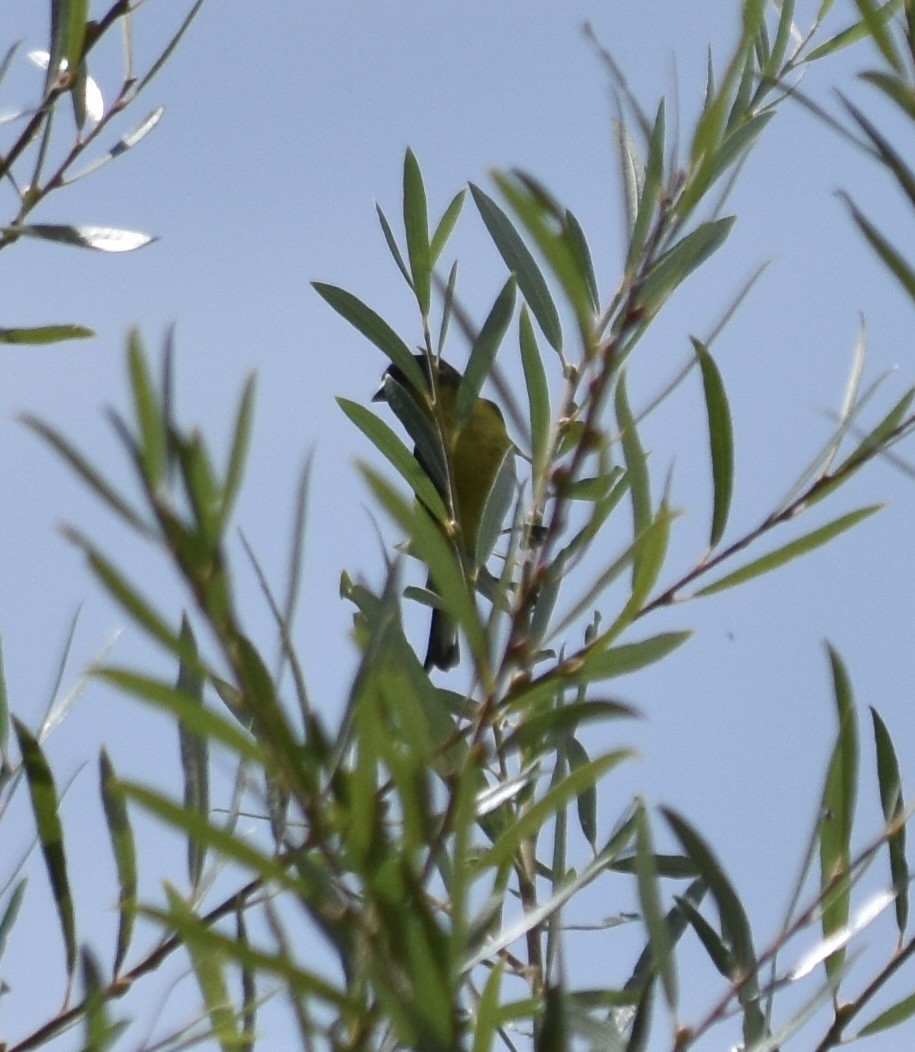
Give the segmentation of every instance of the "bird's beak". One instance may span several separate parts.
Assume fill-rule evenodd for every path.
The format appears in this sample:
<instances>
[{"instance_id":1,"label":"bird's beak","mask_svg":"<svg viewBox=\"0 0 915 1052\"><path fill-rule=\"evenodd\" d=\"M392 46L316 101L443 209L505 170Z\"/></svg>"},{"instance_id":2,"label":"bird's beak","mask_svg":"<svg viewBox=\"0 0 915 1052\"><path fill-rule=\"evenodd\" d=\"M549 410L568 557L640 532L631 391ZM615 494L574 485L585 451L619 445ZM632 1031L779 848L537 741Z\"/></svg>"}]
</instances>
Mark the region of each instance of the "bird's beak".
<instances>
[{"instance_id":1,"label":"bird's beak","mask_svg":"<svg viewBox=\"0 0 915 1052\"><path fill-rule=\"evenodd\" d=\"M388 373L386 372L382 378L378 388L373 396L371 400L374 402L382 402L387 401L386 386L386 382L388 378Z\"/></svg>"}]
</instances>

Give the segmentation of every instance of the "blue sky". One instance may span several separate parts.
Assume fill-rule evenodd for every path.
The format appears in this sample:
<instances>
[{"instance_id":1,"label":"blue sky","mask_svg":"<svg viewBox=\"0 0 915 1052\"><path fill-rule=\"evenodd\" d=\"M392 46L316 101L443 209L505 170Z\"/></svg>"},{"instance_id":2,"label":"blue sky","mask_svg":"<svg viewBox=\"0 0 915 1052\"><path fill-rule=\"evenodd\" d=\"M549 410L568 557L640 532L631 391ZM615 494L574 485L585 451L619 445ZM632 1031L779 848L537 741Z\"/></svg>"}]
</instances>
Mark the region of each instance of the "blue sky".
<instances>
[{"instance_id":1,"label":"blue sky","mask_svg":"<svg viewBox=\"0 0 915 1052\"><path fill-rule=\"evenodd\" d=\"M408 0L389 5L207 4L182 46L118 133L162 103L166 117L149 138L115 164L47 200L35 220L137 227L161 239L135 255L111 256L23 243L3 254L4 326L72 320L96 328L97 339L85 343L4 351L0 363L0 483L7 502L0 556L0 623L11 706L26 723L38 724L70 617L84 604L68 682L125 621L93 584L56 525L73 521L107 547L168 607L181 601L174 583L142 546L128 538L14 417L25 410L51 421L119 480L128 477L101 409L125 404L123 349L126 328L138 323L151 353L176 325L179 408L222 448L243 378L258 372L257 431L238 520L277 586L283 579L294 489L304 458L315 450L300 644L313 695L332 714L345 696L356 657L347 637L350 609L336 597L340 571L379 573L379 546L353 462L370 452L336 407L335 395L367 401L385 363L309 289L312 278L340 284L370 302L410 340L417 321L375 219L374 201L397 217L403 150L410 144L421 162L433 213L467 180L484 183L492 166L518 166L535 174L577 213L590 238L604 297L614 288L621 261L621 207L611 127L613 108L606 74L581 28L589 20L648 111L676 84L685 128L697 109L709 43L721 60L737 28L734 0L679 6L651 0L434 4ZM860 815L862 838L877 829L879 810L868 750L867 703L878 706L894 733L907 783L914 782L911 635L915 482L877 464L806 521L807 529L865 502L888 500L888 510L805 562L724 596L679 607L643 628L693 627L696 637L669 662L618 686L649 718L630 732L642 758L614 782L602 814L606 824L637 791L652 803L673 802L696 820L745 894L763 944L779 920L814 812L833 728L825 639L845 656L861 707L865 765ZM907 231L905 208L878 169L794 105L785 105L750 159L729 205L739 220L725 250L674 297L632 368L633 401L650 397L690 353L689 335L704 336L760 262L770 266L715 348L736 421L737 481L731 538L763 518L824 441L844 388L862 313L868 319L870 380L898 366L874 404L885 407L912 382L911 308L865 247L833 191L846 189L889 231ZM72 847L78 906L85 907L84 935L111 922L114 891L91 769L78 770L104 740L120 771L168 784L177 776L177 747L163 722L93 685L47 746L61 783L76 775L63 810L68 825L83 831ZM671 574L699 555L707 529L708 479L698 382L684 387L645 429L654 464L673 464L678 521ZM466 303L480 317L505 277L470 203L455 239ZM14 994L2 1002L9 1037L41 1018L57 998L16 997L45 967L29 950L23 924L5 958L18 963ZM872 59L863 45L814 69L804 87L822 101ZM136 17L138 48L148 54L180 16L180 5L149 2ZM41 76L21 58L0 91L4 112L35 98ZM19 3L6 14L8 37L42 48L47 31L31 4ZM253 604L255 633L270 638L253 577L240 561L239 599ZM156 661L128 626L114 648L118 661ZM118 69L116 50L93 71L110 97ZM711 977L685 1013L700 1016L719 986ZM888 924L871 937L878 958L893 938ZM174 843L149 828L151 878L156 846ZM838 3L832 25L847 25L853 5ZM31 882L32 907L45 895L38 871ZM30 836L24 817L14 832L24 849ZM798 4L802 25L814 5ZM49 907L47 940L57 939Z\"/></svg>"}]
</instances>

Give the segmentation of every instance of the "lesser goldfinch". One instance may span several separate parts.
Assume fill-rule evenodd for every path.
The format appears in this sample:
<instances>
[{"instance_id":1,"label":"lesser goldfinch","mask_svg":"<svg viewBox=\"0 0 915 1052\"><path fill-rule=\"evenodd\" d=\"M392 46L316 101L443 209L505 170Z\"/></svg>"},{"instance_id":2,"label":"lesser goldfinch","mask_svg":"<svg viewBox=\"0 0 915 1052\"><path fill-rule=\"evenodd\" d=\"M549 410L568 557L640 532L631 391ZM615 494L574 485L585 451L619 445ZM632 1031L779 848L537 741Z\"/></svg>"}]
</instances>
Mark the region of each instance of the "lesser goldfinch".
<instances>
[{"instance_id":1,"label":"lesser goldfinch","mask_svg":"<svg viewBox=\"0 0 915 1052\"><path fill-rule=\"evenodd\" d=\"M433 424L433 430L442 444L446 463L446 479L430 463L418 445L414 450L415 456L453 514L453 529L445 532L454 537L465 565L475 575L477 540L485 508L501 466L513 444L508 435L501 410L493 401L478 397L460 427L456 427L456 403L462 376L454 367L440 359L434 361L435 377L433 384L429 357L422 354L414 356L426 381L426 390L417 390L400 369L391 365L385 373L374 401L388 401L387 380L400 385ZM446 670L459 663L459 650L456 625L444 611L435 606L432 616L428 646L424 666L427 670L434 666ZM436 591L431 576L427 587Z\"/></svg>"}]
</instances>

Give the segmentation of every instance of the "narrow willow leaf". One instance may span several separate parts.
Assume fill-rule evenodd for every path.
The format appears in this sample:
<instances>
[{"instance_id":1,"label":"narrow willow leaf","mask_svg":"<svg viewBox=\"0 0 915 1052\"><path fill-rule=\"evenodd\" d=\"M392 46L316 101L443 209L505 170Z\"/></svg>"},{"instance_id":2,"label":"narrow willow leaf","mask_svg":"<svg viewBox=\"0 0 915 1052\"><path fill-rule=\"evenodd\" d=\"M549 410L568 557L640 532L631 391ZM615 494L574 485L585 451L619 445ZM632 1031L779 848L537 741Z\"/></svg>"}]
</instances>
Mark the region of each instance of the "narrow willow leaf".
<instances>
[{"instance_id":1,"label":"narrow willow leaf","mask_svg":"<svg viewBox=\"0 0 915 1052\"><path fill-rule=\"evenodd\" d=\"M68 976L72 976L76 963L77 951L74 909L67 871L67 865L63 839L63 831L58 812L58 796L50 768L38 742L14 716L13 725L18 741L27 780L35 823L61 927L66 953L66 968Z\"/></svg>"},{"instance_id":2,"label":"narrow willow leaf","mask_svg":"<svg viewBox=\"0 0 915 1052\"><path fill-rule=\"evenodd\" d=\"M546 189L532 177L516 170L510 177L496 172L493 179L543 256L552 274L557 279L574 311L583 342L593 341L594 309L592 305L587 276L579 255L580 247L569 233L564 210Z\"/></svg>"},{"instance_id":3,"label":"narrow willow leaf","mask_svg":"<svg viewBox=\"0 0 915 1052\"><path fill-rule=\"evenodd\" d=\"M115 977L119 974L129 948L132 935L136 907L137 873L135 843L124 798L117 792L115 772L107 753L103 747L99 757L99 780L101 797L116 867L119 888L118 901L119 923L113 970Z\"/></svg>"},{"instance_id":4,"label":"narrow willow leaf","mask_svg":"<svg viewBox=\"0 0 915 1052\"><path fill-rule=\"evenodd\" d=\"M648 234L658 206L663 176L666 128L665 115L665 103L663 97L657 111L649 143L648 155L641 186L636 217L632 227L626 261L627 272L635 267L642 254Z\"/></svg>"},{"instance_id":5,"label":"narrow willow leaf","mask_svg":"<svg viewBox=\"0 0 915 1052\"><path fill-rule=\"evenodd\" d=\"M537 832L551 818L571 800L591 786L595 786L602 776L618 764L632 756L631 750L623 749L609 752L571 771L557 784L553 786L541 797L529 805L528 809L501 834L494 844L486 850L478 860L478 873L498 867L511 858L526 839Z\"/></svg>"},{"instance_id":6,"label":"narrow willow leaf","mask_svg":"<svg viewBox=\"0 0 915 1052\"><path fill-rule=\"evenodd\" d=\"M632 234L638 213L638 206L644 183L645 174L644 165L639 155L638 150L622 119L618 118L613 121L618 154L618 159L621 176L621 185L623 197L623 213L631 244Z\"/></svg>"},{"instance_id":7,"label":"narrow willow leaf","mask_svg":"<svg viewBox=\"0 0 915 1052\"><path fill-rule=\"evenodd\" d=\"M457 427L461 427L467 420L485 381L492 371L492 366L512 318L516 294L516 283L513 276L509 276L488 314L472 346L467 366L460 383L455 410Z\"/></svg>"},{"instance_id":8,"label":"narrow willow leaf","mask_svg":"<svg viewBox=\"0 0 915 1052\"><path fill-rule=\"evenodd\" d=\"M548 385L541 354L537 343L527 304L522 304L519 319L519 343L527 393L531 438L531 451L534 477L538 479L544 468L549 447L551 414Z\"/></svg>"},{"instance_id":9,"label":"narrow willow leaf","mask_svg":"<svg viewBox=\"0 0 915 1052\"><path fill-rule=\"evenodd\" d=\"M377 394L373 400L385 401L414 442L413 455L439 492L444 495L451 492L450 467L442 434L443 426L433 410L431 393L423 389L427 403L420 405L412 393L389 372L385 377L382 389L382 400Z\"/></svg>"},{"instance_id":10,"label":"narrow willow leaf","mask_svg":"<svg viewBox=\"0 0 915 1052\"><path fill-rule=\"evenodd\" d=\"M178 726L181 762L184 782L184 806L205 819L209 817L209 755L208 740L179 720ZM175 689L202 706L204 681L197 662L197 645L189 622L186 616L182 618L181 640L193 660L181 659ZM197 888L201 878L206 855L206 844L197 841L195 837L189 836L187 842L187 859L189 880L192 888Z\"/></svg>"},{"instance_id":11,"label":"narrow willow leaf","mask_svg":"<svg viewBox=\"0 0 915 1052\"><path fill-rule=\"evenodd\" d=\"M441 357L444 347L454 307L454 297L458 268L458 263L455 259L450 269L448 279L444 291L440 324L437 345L437 355Z\"/></svg>"},{"instance_id":12,"label":"narrow willow leaf","mask_svg":"<svg viewBox=\"0 0 915 1052\"><path fill-rule=\"evenodd\" d=\"M659 883L654 864L655 853L644 805L640 804L636 816L636 842L635 865L640 906L650 949L653 971L660 976L669 1009L676 1016L678 1000L677 980L673 957L673 947L662 906Z\"/></svg>"},{"instance_id":13,"label":"narrow willow leaf","mask_svg":"<svg viewBox=\"0 0 915 1052\"><path fill-rule=\"evenodd\" d=\"M848 46L859 40L866 38L869 34L868 26L865 21L861 20L841 31L811 51L802 61L808 64ZM902 0L888 0L877 11L878 17L885 21L891 17L894 12L902 6Z\"/></svg>"},{"instance_id":14,"label":"narrow willow leaf","mask_svg":"<svg viewBox=\"0 0 915 1052\"><path fill-rule=\"evenodd\" d=\"M885 8L890 5L885 4L881 7L870 0L854 0L862 16L862 21L866 26L868 34L890 66L900 75L904 74L906 70L904 63L896 48L891 35L886 26L887 14Z\"/></svg>"},{"instance_id":15,"label":"narrow willow leaf","mask_svg":"<svg viewBox=\"0 0 915 1052\"><path fill-rule=\"evenodd\" d=\"M719 913L723 936L732 954L740 976L752 976L756 974L757 966L751 931L746 913L739 897L714 854L701 836L681 815L669 808L661 808L662 813L688 856L692 860L714 899Z\"/></svg>"},{"instance_id":16,"label":"narrow willow leaf","mask_svg":"<svg viewBox=\"0 0 915 1052\"><path fill-rule=\"evenodd\" d=\"M552 749L561 743L568 743L579 727L589 723L619 718L637 718L641 715L636 709L622 702L598 699L588 699L583 701L571 702L543 711L527 714L512 733L507 736L504 743L504 752L509 753L517 749L543 751ZM518 708L513 702L512 712Z\"/></svg>"},{"instance_id":17,"label":"narrow willow leaf","mask_svg":"<svg viewBox=\"0 0 915 1052\"><path fill-rule=\"evenodd\" d=\"M846 195L841 195L845 201L855 221L868 241L890 271L896 278L911 298L915 301L915 272L900 253L877 229L860 211Z\"/></svg>"},{"instance_id":18,"label":"narrow willow leaf","mask_svg":"<svg viewBox=\"0 0 915 1052\"><path fill-rule=\"evenodd\" d=\"M122 229L92 226L80 226L49 224L18 224L3 228L4 233L13 236L25 236L110 253L133 251L157 241L156 237L140 232Z\"/></svg>"},{"instance_id":19,"label":"narrow willow leaf","mask_svg":"<svg viewBox=\"0 0 915 1052\"><path fill-rule=\"evenodd\" d=\"M242 1030L244 1039L240 1047L240 1052L253 1052L256 1029L258 1001L256 979L256 973L246 960L241 964L242 1008ZM240 905L235 913L236 929L236 940L246 947L250 945L245 918L245 909Z\"/></svg>"},{"instance_id":20,"label":"narrow willow leaf","mask_svg":"<svg viewBox=\"0 0 915 1052\"><path fill-rule=\"evenodd\" d=\"M506 452L500 465L491 489L483 506L474 555L474 564L479 567L484 566L495 548L502 531L506 516L514 501L517 493L517 483L515 467L515 450L510 447Z\"/></svg>"},{"instance_id":21,"label":"narrow willow leaf","mask_svg":"<svg viewBox=\"0 0 915 1052\"><path fill-rule=\"evenodd\" d=\"M187 31L203 5L204 0L196 0L180 25L144 75L140 77L133 92L133 97L138 96L148 85L166 63Z\"/></svg>"},{"instance_id":22,"label":"narrow willow leaf","mask_svg":"<svg viewBox=\"0 0 915 1052\"><path fill-rule=\"evenodd\" d=\"M380 206L376 202L376 212L388 247L397 265L408 285L412 288L412 279L408 268L398 245L393 231L388 220Z\"/></svg>"},{"instance_id":23,"label":"narrow willow leaf","mask_svg":"<svg viewBox=\"0 0 915 1052\"><path fill-rule=\"evenodd\" d=\"M438 521L446 521L448 517L443 501L427 472L423 470L417 459L390 427L363 405L338 396L337 403L350 420L357 426L406 481L421 502Z\"/></svg>"},{"instance_id":24,"label":"narrow willow leaf","mask_svg":"<svg viewBox=\"0 0 915 1052\"><path fill-rule=\"evenodd\" d=\"M5 951L8 937L18 917L27 884L27 878L23 877L19 879L12 891L0 917L0 958Z\"/></svg>"},{"instance_id":25,"label":"narrow willow leaf","mask_svg":"<svg viewBox=\"0 0 915 1052\"><path fill-rule=\"evenodd\" d=\"M848 100L843 97L844 106L871 142L878 156L880 163L891 172L911 204L915 205L915 174L892 144L866 116Z\"/></svg>"},{"instance_id":26,"label":"narrow willow leaf","mask_svg":"<svg viewBox=\"0 0 915 1052\"><path fill-rule=\"evenodd\" d=\"M897 1002L874 1018L855 1034L854 1039L866 1037L897 1026L911 1018L915 1013L915 992Z\"/></svg>"},{"instance_id":27,"label":"narrow willow leaf","mask_svg":"<svg viewBox=\"0 0 915 1052\"><path fill-rule=\"evenodd\" d=\"M143 536L149 536L151 532L141 515L131 507L120 495L76 449L67 439L49 425L34 417L26 415L20 418L22 423L41 438L57 452L98 497Z\"/></svg>"},{"instance_id":28,"label":"narrow willow leaf","mask_svg":"<svg viewBox=\"0 0 915 1052\"><path fill-rule=\"evenodd\" d=\"M615 397L615 409L626 468L632 508L633 526L633 538L637 537L644 533L651 524L652 519L649 477L647 467L647 458L642 448L633 414L630 407L626 387L626 373L622 372L617 383ZM639 560L633 560L633 583L639 575Z\"/></svg>"},{"instance_id":29,"label":"narrow willow leaf","mask_svg":"<svg viewBox=\"0 0 915 1052\"><path fill-rule=\"evenodd\" d=\"M170 914L181 917L186 921L185 933L188 937L184 940L210 1021L212 1037L216 1039L223 1052L236 1052L241 1042L235 1012L230 999L223 975L224 955L217 952L210 946L203 945L195 936L195 928L204 926L202 922L172 887L166 886Z\"/></svg>"},{"instance_id":30,"label":"narrow willow leaf","mask_svg":"<svg viewBox=\"0 0 915 1052\"><path fill-rule=\"evenodd\" d=\"M137 126L125 135L112 147L104 154L72 175L68 174L61 179L61 185L69 185L93 173L114 159L122 155L139 143L150 132L157 126L164 113L164 107L160 106L151 113Z\"/></svg>"},{"instance_id":31,"label":"narrow willow leaf","mask_svg":"<svg viewBox=\"0 0 915 1052\"><path fill-rule=\"evenodd\" d=\"M707 414L713 482L713 510L709 544L712 549L719 543L725 529L729 512L733 488L734 464L733 433L730 411L722 379L715 363L705 346L699 340L692 340L700 364Z\"/></svg>"},{"instance_id":32,"label":"narrow willow leaf","mask_svg":"<svg viewBox=\"0 0 915 1052\"><path fill-rule=\"evenodd\" d=\"M95 331L81 325L69 324L60 324L21 328L0 328L0 344L12 344L41 345L73 339L83 339L96 336Z\"/></svg>"},{"instance_id":33,"label":"narrow willow leaf","mask_svg":"<svg viewBox=\"0 0 915 1052\"><path fill-rule=\"evenodd\" d=\"M255 390L255 377L249 376L245 383L235 419L221 503L219 522L220 533L225 527L231 516L240 488L251 435Z\"/></svg>"},{"instance_id":34,"label":"narrow willow leaf","mask_svg":"<svg viewBox=\"0 0 915 1052\"><path fill-rule=\"evenodd\" d=\"M871 505L847 514L820 528L811 532L756 560L695 593L698 596L710 595L745 582L784 565L791 560L816 549L875 513L882 509L883 505Z\"/></svg>"},{"instance_id":35,"label":"narrow willow leaf","mask_svg":"<svg viewBox=\"0 0 915 1052\"><path fill-rule=\"evenodd\" d=\"M793 27L795 7L795 0L782 0L776 35L768 59L762 72L761 79L764 83L775 79L780 73L791 37Z\"/></svg>"},{"instance_id":36,"label":"narrow willow leaf","mask_svg":"<svg viewBox=\"0 0 915 1052\"><path fill-rule=\"evenodd\" d=\"M145 483L149 490L155 491L161 484L165 475L168 438L165 433L163 417L147 365L145 354L138 330L132 329L128 336L128 349L127 353L129 377L138 429L138 450Z\"/></svg>"},{"instance_id":37,"label":"narrow willow leaf","mask_svg":"<svg viewBox=\"0 0 915 1052\"><path fill-rule=\"evenodd\" d=\"M505 960L499 959L490 971L476 1006L474 1017L472 1052L492 1052L494 1034L502 1024L500 1006L501 1000L500 996Z\"/></svg>"},{"instance_id":38,"label":"narrow willow leaf","mask_svg":"<svg viewBox=\"0 0 915 1052\"><path fill-rule=\"evenodd\" d=\"M461 189L452 199L442 216L431 238L429 252L431 266L435 266L454 228L461 211L466 193L466 189Z\"/></svg>"},{"instance_id":39,"label":"narrow willow leaf","mask_svg":"<svg viewBox=\"0 0 915 1052\"><path fill-rule=\"evenodd\" d=\"M689 902L677 899L683 910L689 922L714 966L725 978L731 978L733 973L733 960L731 952L715 929L705 918L696 906Z\"/></svg>"},{"instance_id":40,"label":"narrow willow leaf","mask_svg":"<svg viewBox=\"0 0 915 1052\"><path fill-rule=\"evenodd\" d=\"M589 296L591 310L595 312L599 309L600 301L599 291L591 253L585 233L578 219L570 210L566 208L564 215L566 239L578 264L579 269L584 280Z\"/></svg>"},{"instance_id":41,"label":"narrow willow leaf","mask_svg":"<svg viewBox=\"0 0 915 1052\"><path fill-rule=\"evenodd\" d=\"M531 253L509 218L500 207L477 186L470 184L471 194L490 235L510 272L514 274L520 290L550 345L558 351L562 349L562 332L558 312L542 273Z\"/></svg>"},{"instance_id":42,"label":"narrow willow leaf","mask_svg":"<svg viewBox=\"0 0 915 1052\"><path fill-rule=\"evenodd\" d=\"M244 838L222 827L210 823L198 813L190 811L169 798L146 787L123 781L118 784L118 791L124 797L135 802L165 823L190 836L196 836L214 852L241 865L265 881L274 881L282 888L295 894L302 894L303 886L288 866L260 850Z\"/></svg>"},{"instance_id":43,"label":"narrow willow leaf","mask_svg":"<svg viewBox=\"0 0 915 1052\"><path fill-rule=\"evenodd\" d=\"M702 223L661 256L647 274L639 287L639 300L649 314L653 315L673 292L692 272L719 249L727 239L736 217L728 216Z\"/></svg>"},{"instance_id":44,"label":"narrow willow leaf","mask_svg":"<svg viewBox=\"0 0 915 1052\"><path fill-rule=\"evenodd\" d=\"M378 347L407 378L414 387L421 390L426 386L422 373L409 348L391 327L375 312L354 295L339 287L320 282L313 282L312 286L327 303L373 344Z\"/></svg>"},{"instance_id":45,"label":"narrow willow leaf","mask_svg":"<svg viewBox=\"0 0 915 1052\"><path fill-rule=\"evenodd\" d=\"M84 999L84 1023L82 1052L103 1052L112 1045L118 1028L109 1021L106 1009L109 998L104 990L105 984L101 969L90 950L84 947L80 953L81 963L81 971Z\"/></svg>"},{"instance_id":46,"label":"narrow willow leaf","mask_svg":"<svg viewBox=\"0 0 915 1052\"><path fill-rule=\"evenodd\" d=\"M849 919L851 886L848 872L851 860L851 840L858 783L858 744L857 725L851 684L846 669L837 652L830 645L828 649L833 681L833 690L839 727L836 741L825 779L819 823L819 839L821 870L820 886L823 897L821 919L824 938L828 939L846 927ZM831 976L844 965L844 945L825 959L827 975Z\"/></svg>"},{"instance_id":47,"label":"narrow willow leaf","mask_svg":"<svg viewBox=\"0 0 915 1052\"><path fill-rule=\"evenodd\" d=\"M432 265L430 249L426 195L420 168L413 152L409 147L405 154L403 174L403 215L413 288L422 315L425 319L430 311L431 293L431 273Z\"/></svg>"},{"instance_id":48,"label":"narrow willow leaf","mask_svg":"<svg viewBox=\"0 0 915 1052\"><path fill-rule=\"evenodd\" d=\"M593 850L597 851L597 814L598 800L596 784L585 788L577 797L576 803L580 829ZM569 734L563 741L563 751L570 770L585 766L591 761L585 748L578 739Z\"/></svg>"},{"instance_id":49,"label":"narrow willow leaf","mask_svg":"<svg viewBox=\"0 0 915 1052\"><path fill-rule=\"evenodd\" d=\"M605 650L597 649L584 655L580 664L576 661L572 670L574 678L577 682L591 682L631 673L663 659L688 639L692 633L688 631L662 633L633 644L625 644Z\"/></svg>"},{"instance_id":50,"label":"narrow willow leaf","mask_svg":"<svg viewBox=\"0 0 915 1052\"><path fill-rule=\"evenodd\" d=\"M488 663L487 641L473 597L464 576L460 562L438 526L423 509L410 505L379 475L366 466L361 466L361 472L380 503L410 538L411 546L426 565L434 579L442 606L465 630L473 652L481 663Z\"/></svg>"},{"instance_id":51,"label":"narrow willow leaf","mask_svg":"<svg viewBox=\"0 0 915 1052\"><path fill-rule=\"evenodd\" d=\"M896 825L887 840L892 884L896 894L895 907L898 932L901 940L905 932L908 918L908 889L910 877L906 854L906 838L905 811L899 767L892 739L886 726L876 709L871 707L877 762L878 779L882 810L887 825Z\"/></svg>"},{"instance_id":52,"label":"narrow willow leaf","mask_svg":"<svg viewBox=\"0 0 915 1052\"><path fill-rule=\"evenodd\" d=\"M911 120L915 120L915 98L905 78L898 77L878 71L864 71L858 76L876 87L901 109L905 116Z\"/></svg>"}]
</instances>

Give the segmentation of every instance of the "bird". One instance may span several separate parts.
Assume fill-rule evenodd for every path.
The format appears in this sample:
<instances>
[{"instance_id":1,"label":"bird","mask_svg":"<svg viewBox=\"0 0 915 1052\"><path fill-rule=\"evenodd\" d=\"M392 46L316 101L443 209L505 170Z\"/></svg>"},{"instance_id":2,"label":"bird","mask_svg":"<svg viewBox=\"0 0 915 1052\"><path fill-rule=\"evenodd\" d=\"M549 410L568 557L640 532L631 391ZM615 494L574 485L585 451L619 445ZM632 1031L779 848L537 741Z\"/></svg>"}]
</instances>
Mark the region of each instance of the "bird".
<instances>
[{"instance_id":1,"label":"bird","mask_svg":"<svg viewBox=\"0 0 915 1052\"><path fill-rule=\"evenodd\" d=\"M440 464L433 464L418 445L413 449L416 459L439 493L445 506L453 516L452 525L440 523L445 535L452 538L472 578L477 575L477 542L484 511L501 467L514 445L508 433L502 412L496 403L478 396L462 423L458 426L456 408L462 374L443 359L417 353L414 357L426 384L425 390L418 390L401 369L393 365L387 367L373 401L389 402L389 381L402 387L432 426L444 454L444 472ZM460 655L456 624L444 610L437 606L433 608L424 667L428 672L433 666L447 671L458 663ZM427 584L430 591L436 591L431 574Z\"/></svg>"}]
</instances>

